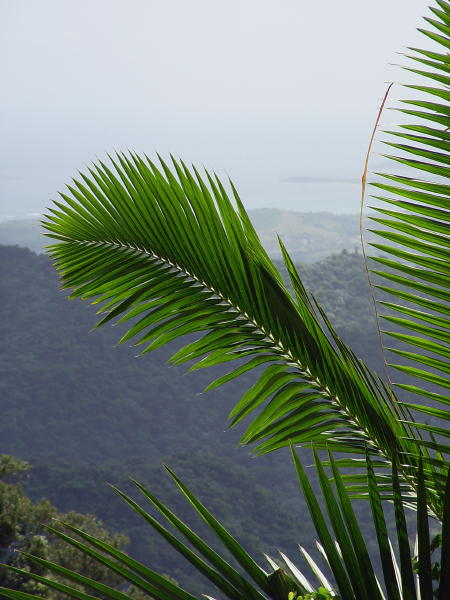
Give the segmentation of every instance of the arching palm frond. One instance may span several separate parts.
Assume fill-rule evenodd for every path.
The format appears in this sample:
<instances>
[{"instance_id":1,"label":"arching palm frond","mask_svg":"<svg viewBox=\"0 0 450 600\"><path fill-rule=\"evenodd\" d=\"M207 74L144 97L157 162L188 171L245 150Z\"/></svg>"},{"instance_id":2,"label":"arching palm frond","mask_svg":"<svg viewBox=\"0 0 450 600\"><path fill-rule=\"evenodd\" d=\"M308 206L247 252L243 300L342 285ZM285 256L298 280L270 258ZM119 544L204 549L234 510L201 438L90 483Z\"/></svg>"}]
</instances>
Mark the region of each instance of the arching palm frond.
<instances>
[{"instance_id":1,"label":"arching palm frond","mask_svg":"<svg viewBox=\"0 0 450 600\"><path fill-rule=\"evenodd\" d=\"M384 280L376 286L384 292L393 296L393 300L382 300L381 304L388 309L382 317L387 326L387 334L397 343L387 349L402 361L391 366L411 379L411 383L402 381L398 386L421 397L422 401L418 403L412 400L403 404L418 417L407 424L419 432L424 439L419 443L427 450L425 460L436 465L436 478L442 495L448 463L443 456L450 453L450 397L448 391L450 387L450 284L450 187L447 183L450 172L450 89L450 3L446 0L438 0L436 7L431 9L434 17L426 19L432 30L420 30L437 44L437 51L427 51L411 48L414 54L409 57L420 64L420 68L407 68L424 79L422 84L405 86L422 93L422 98L404 100L399 112L415 118L414 124L401 124L396 131L387 131L391 136L387 144L397 152L387 157L408 169L408 176L382 173L378 173L384 181L371 184L384 194L373 196L381 203L374 208L379 215L371 218L374 223L383 226L372 229L383 241L372 244L381 254L372 258L380 266L373 271Z\"/></svg>"},{"instance_id":2,"label":"arching palm frond","mask_svg":"<svg viewBox=\"0 0 450 600\"><path fill-rule=\"evenodd\" d=\"M210 389L254 368L264 367L257 381L243 396L230 412L232 426L252 413L253 417L242 439L246 443L257 443L256 452L263 453L293 443L310 443L352 453L364 453L366 447L381 460L389 460L396 448L404 454L404 473L414 479L416 446L405 438L411 437L410 429L398 420L391 392L339 339L319 307L317 312L306 292L287 252L281 244L286 266L292 281L295 298L287 291L280 274L265 252L234 189L235 207L219 180L206 173L205 178L173 159L173 171L161 160L161 171L151 160L121 155L112 160L112 168L101 162L69 187L70 194L62 194L64 203L57 202L43 223L50 236L60 241L50 248L65 287L74 288L72 295L102 304L101 312L106 313L99 325L118 319L131 325L121 341L134 338L145 353L186 334L203 334L171 357L174 363L196 360L194 369L241 359L239 366L210 385Z\"/></svg>"}]
</instances>

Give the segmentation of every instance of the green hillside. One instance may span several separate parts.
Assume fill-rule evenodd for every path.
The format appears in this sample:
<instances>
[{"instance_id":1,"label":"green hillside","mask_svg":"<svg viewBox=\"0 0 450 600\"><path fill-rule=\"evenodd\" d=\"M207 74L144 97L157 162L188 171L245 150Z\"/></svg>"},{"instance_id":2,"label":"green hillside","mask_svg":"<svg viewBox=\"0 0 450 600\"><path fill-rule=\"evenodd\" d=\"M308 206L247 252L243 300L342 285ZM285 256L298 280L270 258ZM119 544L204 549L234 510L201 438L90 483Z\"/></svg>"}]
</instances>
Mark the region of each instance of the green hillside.
<instances>
[{"instance_id":1,"label":"green hillside","mask_svg":"<svg viewBox=\"0 0 450 600\"><path fill-rule=\"evenodd\" d=\"M176 434L176 443L182 448L188 443L198 448L222 446L222 437L227 437L225 444L229 446L237 437L235 431L223 435L226 415L234 398L248 381L239 378L221 390L201 395L203 389L221 370L205 370L187 375L185 366L167 368L165 362L176 348L163 349L143 358L135 359L136 351L126 346L115 347L120 335L120 327L88 333L97 322L94 309L76 301L67 302L63 293L59 292L57 279L46 256L36 255L24 248L2 247L0 257L2 288L0 300L3 317L0 324L0 331L3 341L1 363L2 421L0 428L2 442L10 453L27 458L59 456L75 461L112 459L130 455L173 452L173 433L182 421L183 426ZM303 277L318 297L346 340L359 350L362 357L376 366L380 365L365 276L359 254L340 254L315 265L302 267ZM200 429L193 438L192 426ZM86 420L86 411L92 414Z\"/></svg>"},{"instance_id":2,"label":"green hillside","mask_svg":"<svg viewBox=\"0 0 450 600\"><path fill-rule=\"evenodd\" d=\"M126 488L129 475L135 476L175 506L182 516L187 516L184 503L163 475L161 460L172 466L258 558L263 550L274 553L278 547L295 556L297 541L308 545L312 532L303 517L305 506L299 495L290 463L282 452L254 460L246 448L235 449L240 431L225 431L227 414L234 400L251 381L242 378L228 384L225 388L206 394L200 393L209 382L224 371L215 369L186 374L186 367L168 368L165 361L176 348L163 349L138 360L134 349L116 346L121 330L113 327L89 333L97 321L94 309L76 301L67 301L48 258L21 247L1 246L0 250L1 306L0 334L4 342L0 350L0 407L0 453L8 453L30 461L34 466L27 480L27 489L33 498L48 497L60 509L94 513L103 519L111 529L126 532L132 539L131 552L185 582L191 577L191 568L155 540L105 484L111 482ZM344 336L368 363L381 367L361 255L343 252L316 264L300 266L304 280L318 296Z\"/></svg>"}]
</instances>

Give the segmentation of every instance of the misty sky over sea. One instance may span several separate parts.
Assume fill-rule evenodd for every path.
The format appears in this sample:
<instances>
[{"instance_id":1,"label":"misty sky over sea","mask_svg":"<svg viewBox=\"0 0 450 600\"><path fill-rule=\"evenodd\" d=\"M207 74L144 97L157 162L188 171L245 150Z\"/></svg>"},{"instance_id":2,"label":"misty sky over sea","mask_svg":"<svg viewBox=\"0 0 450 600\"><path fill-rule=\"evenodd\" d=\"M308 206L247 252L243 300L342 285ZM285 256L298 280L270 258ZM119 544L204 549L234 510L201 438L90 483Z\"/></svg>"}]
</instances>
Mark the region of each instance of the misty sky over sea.
<instances>
[{"instance_id":1,"label":"misty sky over sea","mask_svg":"<svg viewBox=\"0 0 450 600\"><path fill-rule=\"evenodd\" d=\"M169 152L233 178L248 208L272 207L308 211L358 212L359 181L371 127L388 81L405 82L412 77L388 63L406 62L397 52L408 46L431 47L433 43L415 31L427 11L428 0L354 0L313 2L304 0L227 0L166 0L160 3L155 0L0 0L1 123L0 128L0 218L42 212L51 199L85 164L112 151L128 148L153 155L157 151L166 156ZM384 125L398 121L398 114L385 112ZM391 104L405 93L397 86L391 94ZM373 167L378 169L384 159L374 156Z\"/></svg>"}]
</instances>

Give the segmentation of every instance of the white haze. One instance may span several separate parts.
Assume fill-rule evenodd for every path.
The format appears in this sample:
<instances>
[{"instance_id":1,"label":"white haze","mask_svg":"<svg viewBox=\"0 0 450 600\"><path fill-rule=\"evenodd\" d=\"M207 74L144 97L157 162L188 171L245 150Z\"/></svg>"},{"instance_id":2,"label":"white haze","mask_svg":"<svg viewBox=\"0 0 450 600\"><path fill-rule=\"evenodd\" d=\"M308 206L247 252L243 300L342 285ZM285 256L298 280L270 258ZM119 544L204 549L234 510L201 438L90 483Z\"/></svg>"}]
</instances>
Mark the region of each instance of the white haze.
<instances>
[{"instance_id":1,"label":"white haze","mask_svg":"<svg viewBox=\"0 0 450 600\"><path fill-rule=\"evenodd\" d=\"M404 81L408 75L388 63L405 61L397 52L408 46L428 46L432 43L415 31L427 11L427 0L354 0L313 2L302 0L190 0L119 0L0 0L0 58L2 79L0 149L1 204L0 217L41 211L79 168L115 149L132 149L150 154L170 152L234 179L248 208L269 207L311 211L357 212L359 197L358 181L370 132L387 80ZM404 92L397 87L392 94L392 101ZM384 117L385 122L396 121L396 113ZM282 182L291 177L302 181Z\"/></svg>"}]
</instances>

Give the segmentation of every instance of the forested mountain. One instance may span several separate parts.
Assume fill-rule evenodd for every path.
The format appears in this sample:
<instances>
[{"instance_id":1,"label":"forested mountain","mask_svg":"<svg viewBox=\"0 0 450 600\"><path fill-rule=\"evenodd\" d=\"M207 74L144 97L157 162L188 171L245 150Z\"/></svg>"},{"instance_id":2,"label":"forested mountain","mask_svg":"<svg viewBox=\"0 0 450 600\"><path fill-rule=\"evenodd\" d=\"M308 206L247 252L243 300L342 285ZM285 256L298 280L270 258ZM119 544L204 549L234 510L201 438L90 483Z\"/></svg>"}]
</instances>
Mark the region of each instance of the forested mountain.
<instances>
[{"instance_id":1,"label":"forested mountain","mask_svg":"<svg viewBox=\"0 0 450 600\"><path fill-rule=\"evenodd\" d=\"M58 283L48 258L17 247L1 247L0 258L2 287L0 302L3 317L0 324L2 347L2 442L10 453L26 458L47 457L70 458L71 462L111 459L132 455L174 452L174 443L181 449L188 443L199 448L222 446L221 436L227 437L225 445L229 446L238 436L233 432L220 435L232 401L247 382L237 379L222 390L200 395L204 387L222 371L212 369L186 374L186 366L168 368L165 363L174 350L173 346L136 359L137 352L125 345L116 347L121 328L111 328L90 333L96 322L95 309L77 301L67 302L65 293L58 292ZM375 365L380 365L366 280L360 255L343 253L311 266L302 266L300 271L305 281L317 295L344 338L360 351L361 357ZM183 424L174 439L173 432L179 425Z\"/></svg>"},{"instance_id":2,"label":"forested mountain","mask_svg":"<svg viewBox=\"0 0 450 600\"><path fill-rule=\"evenodd\" d=\"M224 432L227 412L249 381L241 378L216 391L200 394L206 385L224 371L211 369L186 374L186 366L168 368L165 363L176 347L166 348L136 360L136 349L117 345L121 328L106 328L88 334L96 322L95 310L78 301L68 302L47 257L16 246L1 246L0 250L1 306L0 334L3 341L1 348L0 451L29 460L33 466L25 487L33 498L47 497L62 511L92 512L104 519L110 528L127 533L132 539L132 553L145 558L156 568L184 582L190 577L191 568L154 538L103 482L111 482L127 489L127 477L134 476L175 506L182 516L187 516L188 508L164 475L160 462L166 461L257 557L280 548L296 555L296 542L308 543L313 531L308 520L301 518L305 507L296 485L291 464L283 452L253 460L247 448L235 449L240 431ZM359 254L343 252L313 265L302 265L300 271L305 281L317 295L343 336L361 356L377 368L381 365L362 260Z\"/></svg>"}]
</instances>

